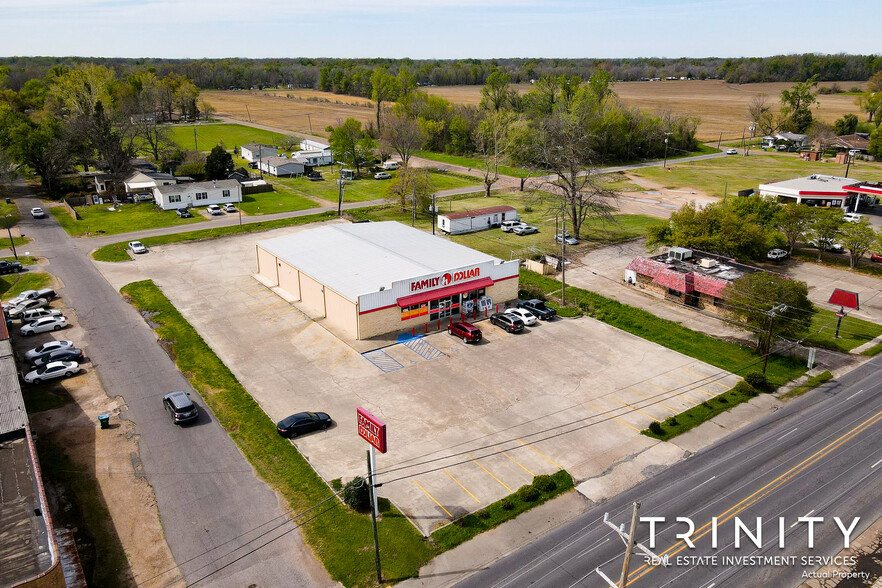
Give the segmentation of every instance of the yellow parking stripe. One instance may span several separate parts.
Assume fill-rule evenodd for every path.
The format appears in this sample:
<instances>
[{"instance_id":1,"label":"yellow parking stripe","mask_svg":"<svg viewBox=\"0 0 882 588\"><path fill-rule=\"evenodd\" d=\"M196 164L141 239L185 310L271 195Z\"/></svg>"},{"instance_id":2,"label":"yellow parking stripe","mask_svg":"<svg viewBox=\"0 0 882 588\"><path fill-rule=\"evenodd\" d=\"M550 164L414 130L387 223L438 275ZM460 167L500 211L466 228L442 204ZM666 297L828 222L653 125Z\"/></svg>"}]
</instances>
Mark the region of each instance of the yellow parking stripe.
<instances>
[{"instance_id":1,"label":"yellow parking stripe","mask_svg":"<svg viewBox=\"0 0 882 588\"><path fill-rule=\"evenodd\" d=\"M674 414L681 412L676 410L671 407L644 393L633 388L628 389L632 391L645 398L652 400L656 406L660 406L664 408Z\"/></svg>"},{"instance_id":2,"label":"yellow parking stripe","mask_svg":"<svg viewBox=\"0 0 882 588\"><path fill-rule=\"evenodd\" d=\"M529 448L535 453L549 462L561 470L564 469L561 465L537 450L531 445L518 438L517 440L523 445Z\"/></svg>"},{"instance_id":3,"label":"yellow parking stripe","mask_svg":"<svg viewBox=\"0 0 882 588\"><path fill-rule=\"evenodd\" d=\"M715 397L716 395L706 391L702 388L697 386L694 382L689 382L673 376L669 374L668 375L670 378L685 385L693 386L692 390L696 390L701 392L710 397Z\"/></svg>"},{"instance_id":4,"label":"yellow parking stripe","mask_svg":"<svg viewBox=\"0 0 882 588\"><path fill-rule=\"evenodd\" d=\"M621 419L617 417L613 416L612 418L618 422L640 433L640 429ZM588 407L592 408L599 413L603 412L596 406L592 404L587 404Z\"/></svg>"},{"instance_id":5,"label":"yellow parking stripe","mask_svg":"<svg viewBox=\"0 0 882 588\"><path fill-rule=\"evenodd\" d=\"M450 512L429 493L418 481L414 480L414 482L433 502L439 507L452 519L453 517Z\"/></svg>"},{"instance_id":6,"label":"yellow parking stripe","mask_svg":"<svg viewBox=\"0 0 882 588\"><path fill-rule=\"evenodd\" d=\"M522 469L532 476L536 476L533 472L524 466L519 462L510 456L507 452L500 450L503 455L504 455L511 461L517 465ZM498 451L499 449L497 446L496 448Z\"/></svg>"},{"instance_id":7,"label":"yellow parking stripe","mask_svg":"<svg viewBox=\"0 0 882 588\"><path fill-rule=\"evenodd\" d=\"M473 458L470 455L469 458L473 463L483 470L495 480L504 487L510 492L513 492L513 489L511 488L503 482L491 472L484 467Z\"/></svg>"},{"instance_id":8,"label":"yellow parking stripe","mask_svg":"<svg viewBox=\"0 0 882 588\"><path fill-rule=\"evenodd\" d=\"M630 404L625 402L618 399L613 399L624 407L630 408L643 415L651 419L651 421L656 421L657 418L645 412Z\"/></svg>"},{"instance_id":9,"label":"yellow parking stripe","mask_svg":"<svg viewBox=\"0 0 882 588\"><path fill-rule=\"evenodd\" d=\"M480 500L473 494L461 483L446 469L442 469L444 472L471 497L477 502L480 503Z\"/></svg>"}]
</instances>

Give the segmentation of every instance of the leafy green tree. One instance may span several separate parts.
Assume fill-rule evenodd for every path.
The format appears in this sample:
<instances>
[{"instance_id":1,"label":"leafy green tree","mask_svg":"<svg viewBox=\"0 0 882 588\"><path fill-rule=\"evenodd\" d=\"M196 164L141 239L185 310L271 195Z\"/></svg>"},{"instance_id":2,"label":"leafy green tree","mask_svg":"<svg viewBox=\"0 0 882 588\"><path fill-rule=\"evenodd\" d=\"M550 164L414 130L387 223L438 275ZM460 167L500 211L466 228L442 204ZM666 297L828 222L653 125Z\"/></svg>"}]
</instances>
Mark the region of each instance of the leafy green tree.
<instances>
[{"instance_id":1,"label":"leafy green tree","mask_svg":"<svg viewBox=\"0 0 882 588\"><path fill-rule=\"evenodd\" d=\"M399 90L399 80L383 68L376 68L371 75L370 81L372 89L371 98L377 105L376 113L377 133L382 132L381 121L381 112L383 102L392 101L397 97Z\"/></svg>"},{"instance_id":2,"label":"leafy green tree","mask_svg":"<svg viewBox=\"0 0 882 588\"><path fill-rule=\"evenodd\" d=\"M850 268L854 269L860 260L873 244L877 236L873 229L865 217L858 222L845 223L842 227L840 233L840 239L843 245L849 252Z\"/></svg>"},{"instance_id":3,"label":"leafy green tree","mask_svg":"<svg viewBox=\"0 0 882 588\"><path fill-rule=\"evenodd\" d=\"M451 120L448 127L448 131L450 139L445 149L446 152L460 154L470 154L475 151L476 144L472 134L475 132L475 126L471 120L457 113Z\"/></svg>"},{"instance_id":4,"label":"leafy green tree","mask_svg":"<svg viewBox=\"0 0 882 588\"><path fill-rule=\"evenodd\" d=\"M181 160L181 164L177 167L176 172L179 175L192 177L197 180L203 180L205 177L205 172L206 156L199 152L195 151L185 151Z\"/></svg>"},{"instance_id":5,"label":"leafy green tree","mask_svg":"<svg viewBox=\"0 0 882 588\"><path fill-rule=\"evenodd\" d=\"M878 127L871 135L868 147L868 153L878 159L882 158L882 127Z\"/></svg>"},{"instance_id":6,"label":"leafy green tree","mask_svg":"<svg viewBox=\"0 0 882 588\"><path fill-rule=\"evenodd\" d=\"M480 104L481 108L497 112L511 105L515 92L510 87L510 74L497 70L492 72L488 75L484 86L481 91L482 97Z\"/></svg>"},{"instance_id":7,"label":"leafy green tree","mask_svg":"<svg viewBox=\"0 0 882 588\"><path fill-rule=\"evenodd\" d=\"M782 105L781 111L787 122L785 124L789 129L799 133L805 132L811 125L813 118L811 107L817 103L817 93L815 89L818 84L818 74L803 82L799 82L789 89L782 90L780 97Z\"/></svg>"},{"instance_id":8,"label":"leafy green tree","mask_svg":"<svg viewBox=\"0 0 882 588\"><path fill-rule=\"evenodd\" d=\"M492 187L499 179L499 166L505 156L507 146L508 130L515 117L513 113L502 110L490 112L480 124L475 133L475 141L476 151L480 155L482 164L481 169L485 191L485 197L489 197Z\"/></svg>"},{"instance_id":9,"label":"leafy green tree","mask_svg":"<svg viewBox=\"0 0 882 588\"><path fill-rule=\"evenodd\" d=\"M792 203L781 206L776 218L776 223L775 225L787 241L788 248L788 252L792 253L796 243L804 239L809 229L813 217L811 208L805 205Z\"/></svg>"},{"instance_id":10,"label":"leafy green tree","mask_svg":"<svg viewBox=\"0 0 882 588\"><path fill-rule=\"evenodd\" d=\"M38 123L29 120L21 122L10 131L8 153L14 161L31 169L40 179L43 187L49 195L55 195L59 192L62 175L70 166L72 162L71 154L64 136L64 128L61 120L52 116L44 116Z\"/></svg>"},{"instance_id":11,"label":"leafy green tree","mask_svg":"<svg viewBox=\"0 0 882 588\"><path fill-rule=\"evenodd\" d=\"M825 209L813 208L812 218L809 229L809 235L814 245L818 248L818 262L822 260L823 251L828 248L837 241L844 223L844 216L841 209Z\"/></svg>"},{"instance_id":12,"label":"leafy green tree","mask_svg":"<svg viewBox=\"0 0 882 588\"><path fill-rule=\"evenodd\" d=\"M228 173L232 172L235 166L232 155L225 150L222 145L216 145L206 158L205 165L205 177L209 180L225 179Z\"/></svg>"},{"instance_id":13,"label":"leafy green tree","mask_svg":"<svg viewBox=\"0 0 882 588\"><path fill-rule=\"evenodd\" d=\"M868 92L860 95L856 98L855 102L862 112L867 113L867 122L872 123L878 128L882 120L882 91Z\"/></svg>"},{"instance_id":14,"label":"leafy green tree","mask_svg":"<svg viewBox=\"0 0 882 588\"><path fill-rule=\"evenodd\" d=\"M366 134L362 127L361 122L353 118L348 118L339 126L331 129L329 139L330 147L335 159L356 169L356 174L360 174L360 170L374 158L374 150L377 146L376 141Z\"/></svg>"},{"instance_id":15,"label":"leafy green tree","mask_svg":"<svg viewBox=\"0 0 882 588\"><path fill-rule=\"evenodd\" d=\"M400 206L402 211L411 210L415 197L417 213L430 211L432 191L431 180L428 170L414 167L408 167L401 169L389 183L387 189L387 196L390 201Z\"/></svg>"},{"instance_id":16,"label":"leafy green tree","mask_svg":"<svg viewBox=\"0 0 882 588\"><path fill-rule=\"evenodd\" d=\"M769 311L780 304L785 304L787 309L777 312L772 325L771 339L778 337L797 337L809 330L812 316L816 311L808 298L808 286L803 282L788 278L772 272L759 271L745 276L727 286L724 293L726 309L744 322L747 327L755 333L755 349L765 354L769 351L766 338L769 331L770 320Z\"/></svg>"},{"instance_id":17,"label":"leafy green tree","mask_svg":"<svg viewBox=\"0 0 882 588\"><path fill-rule=\"evenodd\" d=\"M851 113L847 113L841 118L836 120L833 125L833 131L837 136L855 134L859 122L857 116Z\"/></svg>"}]
</instances>

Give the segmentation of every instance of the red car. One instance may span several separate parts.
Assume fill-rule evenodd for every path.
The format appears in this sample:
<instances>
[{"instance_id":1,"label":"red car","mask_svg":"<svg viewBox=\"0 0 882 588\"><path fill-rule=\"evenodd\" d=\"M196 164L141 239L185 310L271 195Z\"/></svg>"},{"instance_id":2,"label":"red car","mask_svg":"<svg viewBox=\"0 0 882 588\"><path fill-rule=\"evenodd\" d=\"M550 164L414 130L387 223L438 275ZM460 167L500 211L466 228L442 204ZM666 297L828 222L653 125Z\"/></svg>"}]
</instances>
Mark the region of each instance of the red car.
<instances>
[{"instance_id":1,"label":"red car","mask_svg":"<svg viewBox=\"0 0 882 588\"><path fill-rule=\"evenodd\" d=\"M461 338L465 343L471 342L478 343L482 338L482 333L480 329L469 323L465 322L453 322L448 327L448 333L454 336Z\"/></svg>"},{"instance_id":2,"label":"red car","mask_svg":"<svg viewBox=\"0 0 882 588\"><path fill-rule=\"evenodd\" d=\"M872 262L882 263L882 255L878 254L872 254L870 258Z\"/></svg>"}]
</instances>

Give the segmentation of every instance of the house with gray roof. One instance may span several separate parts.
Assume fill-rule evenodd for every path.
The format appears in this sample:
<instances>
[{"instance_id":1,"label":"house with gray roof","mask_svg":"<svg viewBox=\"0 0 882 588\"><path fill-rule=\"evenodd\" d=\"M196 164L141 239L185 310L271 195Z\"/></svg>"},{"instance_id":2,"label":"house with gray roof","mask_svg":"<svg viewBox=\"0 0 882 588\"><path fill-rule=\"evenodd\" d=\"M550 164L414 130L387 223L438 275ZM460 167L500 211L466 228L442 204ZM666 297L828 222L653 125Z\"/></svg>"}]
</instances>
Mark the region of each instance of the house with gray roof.
<instances>
[{"instance_id":1,"label":"house with gray roof","mask_svg":"<svg viewBox=\"0 0 882 588\"><path fill-rule=\"evenodd\" d=\"M153 189L155 203L164 210L171 210L192 207L206 206L213 204L239 203L242 199L241 185L238 181L230 179L157 186Z\"/></svg>"}]
</instances>

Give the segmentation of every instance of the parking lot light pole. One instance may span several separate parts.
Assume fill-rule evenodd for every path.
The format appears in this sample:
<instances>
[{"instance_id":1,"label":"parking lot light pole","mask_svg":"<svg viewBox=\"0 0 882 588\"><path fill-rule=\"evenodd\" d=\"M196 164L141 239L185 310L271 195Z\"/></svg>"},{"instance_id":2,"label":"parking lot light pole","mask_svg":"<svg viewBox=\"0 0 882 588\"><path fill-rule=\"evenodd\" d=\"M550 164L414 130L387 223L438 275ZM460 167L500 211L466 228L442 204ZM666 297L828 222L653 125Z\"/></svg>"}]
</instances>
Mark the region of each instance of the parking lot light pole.
<instances>
[{"instance_id":1,"label":"parking lot light pole","mask_svg":"<svg viewBox=\"0 0 882 588\"><path fill-rule=\"evenodd\" d=\"M9 214L5 214L5 222L9 237L10 241L11 247L13 251L15 259L17 260L19 259L17 253L14 243L14 240L11 233L11 229L9 223Z\"/></svg>"},{"instance_id":2,"label":"parking lot light pole","mask_svg":"<svg viewBox=\"0 0 882 588\"><path fill-rule=\"evenodd\" d=\"M665 137L664 141L665 145L665 151L663 165L663 169L667 168L666 167L666 163L668 150L669 136L668 138L669 133L665 133Z\"/></svg>"},{"instance_id":3,"label":"parking lot light pole","mask_svg":"<svg viewBox=\"0 0 882 588\"><path fill-rule=\"evenodd\" d=\"M339 187L338 204L338 216L342 216L342 208L344 195L345 179L343 179L341 174L341 178L336 181Z\"/></svg>"}]
</instances>

